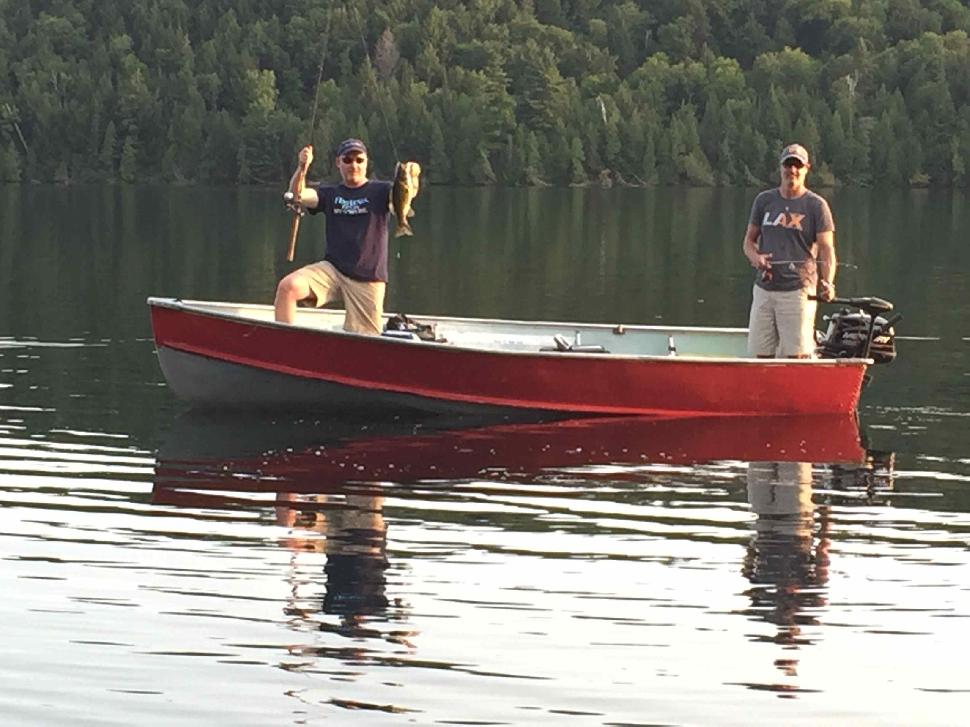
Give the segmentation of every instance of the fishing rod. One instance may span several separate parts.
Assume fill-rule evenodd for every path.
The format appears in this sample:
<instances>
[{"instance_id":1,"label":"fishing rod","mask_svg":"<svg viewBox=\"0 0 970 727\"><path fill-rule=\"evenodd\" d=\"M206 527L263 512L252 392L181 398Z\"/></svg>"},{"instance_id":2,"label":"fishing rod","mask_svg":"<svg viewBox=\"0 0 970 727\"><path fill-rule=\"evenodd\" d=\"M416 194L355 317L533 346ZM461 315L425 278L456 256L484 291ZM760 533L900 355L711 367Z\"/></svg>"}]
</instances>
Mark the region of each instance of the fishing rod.
<instances>
[{"instance_id":1,"label":"fishing rod","mask_svg":"<svg viewBox=\"0 0 970 727\"><path fill-rule=\"evenodd\" d=\"M794 265L798 264L805 265L809 264L810 260L805 259L799 260L774 260L769 258L769 264L774 265ZM859 265L842 262L837 262L835 267L843 267L848 269L859 270ZM815 260L817 266L819 261Z\"/></svg>"},{"instance_id":2,"label":"fishing rod","mask_svg":"<svg viewBox=\"0 0 970 727\"><path fill-rule=\"evenodd\" d=\"M294 191L287 191L284 195L284 202L294 215L292 220L289 241L287 251L287 262L293 262L301 219L306 213L301 203L302 194L305 184L305 172L297 178ZM331 24L332 5L329 5L328 10L322 51L319 64L310 123L307 137L312 144L319 97L319 90L329 43Z\"/></svg>"},{"instance_id":3,"label":"fishing rod","mask_svg":"<svg viewBox=\"0 0 970 727\"><path fill-rule=\"evenodd\" d=\"M773 277L773 268L776 266L782 266L787 265L790 271L795 270L797 265L808 265L813 262L818 268L819 261L815 259L789 260L774 260L769 258L765 267L759 269L763 281L770 281ZM855 270L859 269L859 265L841 262L835 262L835 268L842 267Z\"/></svg>"}]
</instances>

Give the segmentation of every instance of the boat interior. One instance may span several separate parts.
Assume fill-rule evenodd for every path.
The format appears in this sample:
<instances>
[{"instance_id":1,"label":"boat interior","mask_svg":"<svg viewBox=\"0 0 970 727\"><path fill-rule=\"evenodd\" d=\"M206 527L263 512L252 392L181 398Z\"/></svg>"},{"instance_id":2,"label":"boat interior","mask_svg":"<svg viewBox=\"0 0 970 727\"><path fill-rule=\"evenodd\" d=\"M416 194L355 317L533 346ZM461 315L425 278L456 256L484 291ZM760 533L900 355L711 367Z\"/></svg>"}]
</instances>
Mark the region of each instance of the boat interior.
<instances>
[{"instance_id":1,"label":"boat interior","mask_svg":"<svg viewBox=\"0 0 970 727\"><path fill-rule=\"evenodd\" d=\"M407 314L412 330L385 330L384 336L401 342L422 345L448 345L494 351L643 356L673 356L731 358L746 358L746 328L667 327L638 325L519 321L416 315ZM203 313L268 322L274 322L273 307L268 305L153 299L153 303L170 304ZM344 310L319 308L298 308L295 326L356 336L342 331ZM387 313L386 321L397 314ZM414 330L422 328L420 335Z\"/></svg>"}]
</instances>

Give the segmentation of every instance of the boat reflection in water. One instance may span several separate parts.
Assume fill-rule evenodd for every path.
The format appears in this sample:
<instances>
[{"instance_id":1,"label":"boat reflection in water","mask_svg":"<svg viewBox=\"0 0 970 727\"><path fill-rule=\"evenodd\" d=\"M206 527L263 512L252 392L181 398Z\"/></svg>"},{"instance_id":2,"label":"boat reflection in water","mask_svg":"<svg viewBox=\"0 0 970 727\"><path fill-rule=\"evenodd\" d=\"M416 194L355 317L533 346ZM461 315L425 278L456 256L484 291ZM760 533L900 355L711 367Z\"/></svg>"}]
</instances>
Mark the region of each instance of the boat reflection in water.
<instances>
[{"instance_id":1,"label":"boat reflection in water","mask_svg":"<svg viewBox=\"0 0 970 727\"><path fill-rule=\"evenodd\" d=\"M297 629L312 628L412 647L416 635L407 623L408 604L388 593L388 575L396 565L388 560L385 496L397 503L422 500L424 522L465 517L457 508L434 507L453 491L480 501L501 493L567 499L573 482L585 496L636 497L641 488L645 511L659 498L653 480L713 476L703 468L706 463L732 462L731 468L718 470L718 488L723 491L724 471L743 480L747 466L747 499L755 519L742 564L750 603L743 616L778 628L767 640L794 648L811 642L800 631L825 606L830 522L829 503L838 498L872 497L876 466L862 445L854 416L750 418L596 418L524 423L396 419L382 423L347 420L285 420L247 416L217 417L191 411L177 421L157 460L153 502L199 508L252 508L274 513L275 523L289 530L280 543L293 554L292 597L285 609ZM325 595L308 599L301 596L301 587L319 581L319 561L311 573L298 567L298 555L309 552L324 556ZM784 674L794 675L796 660L777 661ZM300 646L291 651L321 655L321 647ZM724 528L739 528L738 519L726 512ZM688 470L666 465L697 465ZM350 652L338 649L336 659Z\"/></svg>"}]
</instances>

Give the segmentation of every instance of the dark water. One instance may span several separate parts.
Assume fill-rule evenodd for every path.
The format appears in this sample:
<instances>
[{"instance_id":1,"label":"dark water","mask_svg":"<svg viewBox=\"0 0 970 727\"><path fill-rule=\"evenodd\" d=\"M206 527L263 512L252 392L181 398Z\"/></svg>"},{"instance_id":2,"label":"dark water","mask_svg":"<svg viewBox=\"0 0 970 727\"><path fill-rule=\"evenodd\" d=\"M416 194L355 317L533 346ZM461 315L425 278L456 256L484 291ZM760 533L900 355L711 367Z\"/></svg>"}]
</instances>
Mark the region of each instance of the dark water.
<instances>
[{"instance_id":1,"label":"dark water","mask_svg":"<svg viewBox=\"0 0 970 727\"><path fill-rule=\"evenodd\" d=\"M539 424L450 420L204 417L184 409L164 386L154 358L145 297L155 295L269 302L283 272L288 223L274 190L0 187L0 552L2 560L0 703L6 724L152 724L749 724L755 719L786 723L955 724L970 706L963 645L970 634L970 341L968 293L970 202L964 193L832 191L838 233L840 294L885 296L904 314L897 363L877 369L855 421L651 423L633 419ZM418 200L415 238L393 242L389 310L511 318L744 326L752 276L739 251L751 190L432 190ZM317 258L323 250L319 221L304 221L297 261Z\"/></svg>"}]
</instances>

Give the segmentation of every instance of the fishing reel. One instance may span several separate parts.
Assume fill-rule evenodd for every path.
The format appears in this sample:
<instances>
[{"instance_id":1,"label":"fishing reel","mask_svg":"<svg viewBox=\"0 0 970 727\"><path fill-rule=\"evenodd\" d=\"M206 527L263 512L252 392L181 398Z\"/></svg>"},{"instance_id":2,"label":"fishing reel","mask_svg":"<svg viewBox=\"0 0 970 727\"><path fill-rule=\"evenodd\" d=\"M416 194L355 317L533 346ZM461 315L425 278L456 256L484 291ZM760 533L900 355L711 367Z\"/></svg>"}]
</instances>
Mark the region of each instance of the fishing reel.
<instances>
[{"instance_id":1,"label":"fishing reel","mask_svg":"<svg viewBox=\"0 0 970 727\"><path fill-rule=\"evenodd\" d=\"M286 191L282 196L284 205L286 209L300 216L306 215L306 211L291 191Z\"/></svg>"},{"instance_id":2,"label":"fishing reel","mask_svg":"<svg viewBox=\"0 0 970 727\"><path fill-rule=\"evenodd\" d=\"M820 358L871 358L876 364L891 363L896 356L894 324L903 318L899 313L886 316L893 310L893 303L876 297L859 297L855 298L835 298L828 302L844 306L839 311L822 317L828 324L825 333L816 332L817 354Z\"/></svg>"}]
</instances>

